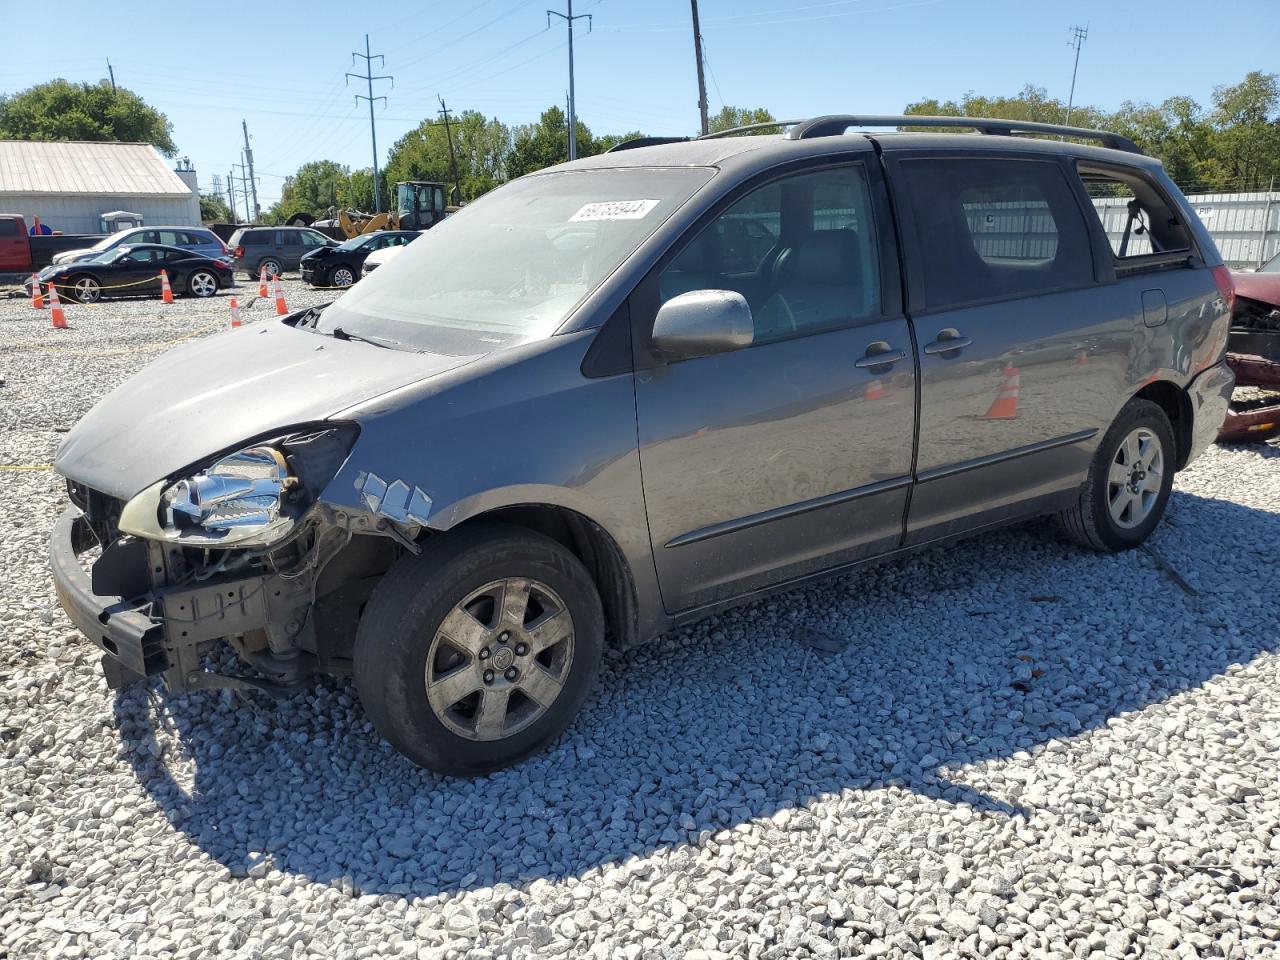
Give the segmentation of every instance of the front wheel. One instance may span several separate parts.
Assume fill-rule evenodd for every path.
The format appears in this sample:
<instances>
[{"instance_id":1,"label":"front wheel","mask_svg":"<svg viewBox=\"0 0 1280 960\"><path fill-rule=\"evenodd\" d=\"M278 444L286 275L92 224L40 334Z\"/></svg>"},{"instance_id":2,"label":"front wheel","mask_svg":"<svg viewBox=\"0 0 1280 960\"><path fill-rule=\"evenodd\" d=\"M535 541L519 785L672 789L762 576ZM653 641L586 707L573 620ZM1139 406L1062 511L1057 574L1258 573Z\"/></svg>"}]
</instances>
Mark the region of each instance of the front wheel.
<instances>
[{"instance_id":1,"label":"front wheel","mask_svg":"<svg viewBox=\"0 0 1280 960\"><path fill-rule=\"evenodd\" d=\"M1128 402L1106 433L1096 452L1077 504L1059 515L1060 525L1071 539L1098 551L1117 552L1137 547L1146 540L1162 518L1170 495L1176 460L1176 446L1169 420L1161 407L1147 400L1135 399Z\"/></svg>"},{"instance_id":2,"label":"front wheel","mask_svg":"<svg viewBox=\"0 0 1280 960\"><path fill-rule=\"evenodd\" d=\"M603 647L603 613L594 582L579 560L559 543L523 529L494 524L426 541L421 555L402 558L380 581L360 621L354 653L356 687L363 705L378 731L413 761L440 774L479 776L519 761L557 737L579 711L594 681Z\"/></svg>"},{"instance_id":3,"label":"front wheel","mask_svg":"<svg viewBox=\"0 0 1280 960\"><path fill-rule=\"evenodd\" d=\"M79 303L90 304L98 302L102 295L102 286L96 278L89 276L75 277L71 282L71 297Z\"/></svg>"},{"instance_id":4,"label":"front wheel","mask_svg":"<svg viewBox=\"0 0 1280 960\"><path fill-rule=\"evenodd\" d=\"M330 279L330 286L344 288L352 285L355 281L355 275L352 269L346 266L339 266L333 269Z\"/></svg>"}]
</instances>

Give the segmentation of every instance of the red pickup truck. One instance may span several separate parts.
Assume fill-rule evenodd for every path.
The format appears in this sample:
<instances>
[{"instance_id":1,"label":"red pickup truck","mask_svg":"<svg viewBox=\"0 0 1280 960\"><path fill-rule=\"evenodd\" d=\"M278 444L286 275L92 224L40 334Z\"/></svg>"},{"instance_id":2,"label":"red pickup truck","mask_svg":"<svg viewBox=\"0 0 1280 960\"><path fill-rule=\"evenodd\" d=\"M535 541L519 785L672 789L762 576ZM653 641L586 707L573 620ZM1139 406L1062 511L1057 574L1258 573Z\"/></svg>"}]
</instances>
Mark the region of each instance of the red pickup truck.
<instances>
[{"instance_id":1,"label":"red pickup truck","mask_svg":"<svg viewBox=\"0 0 1280 960\"><path fill-rule=\"evenodd\" d=\"M0 273L24 273L39 269L49 264L56 253L66 250L83 248L102 238L95 236L86 238L83 234L30 236L24 217L19 214L0 213Z\"/></svg>"}]
</instances>

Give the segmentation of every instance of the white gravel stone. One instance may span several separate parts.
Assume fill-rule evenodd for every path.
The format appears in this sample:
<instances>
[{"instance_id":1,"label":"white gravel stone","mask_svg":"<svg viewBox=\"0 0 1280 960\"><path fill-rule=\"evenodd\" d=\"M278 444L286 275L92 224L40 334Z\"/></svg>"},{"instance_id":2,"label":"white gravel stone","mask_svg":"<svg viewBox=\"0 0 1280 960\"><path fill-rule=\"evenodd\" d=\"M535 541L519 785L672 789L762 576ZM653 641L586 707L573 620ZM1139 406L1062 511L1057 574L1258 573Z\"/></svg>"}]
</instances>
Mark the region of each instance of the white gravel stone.
<instances>
[{"instance_id":1,"label":"white gravel stone","mask_svg":"<svg viewBox=\"0 0 1280 960\"><path fill-rule=\"evenodd\" d=\"M610 654L587 709L555 747L517 767L474 781L445 781L414 768L374 735L347 681L324 681L285 701L226 692L170 697L158 685L108 692L92 649L58 609L47 568L46 535L65 499L59 479L37 467L50 461L63 433L100 397L178 339L206 335L227 324L227 295L205 302L136 300L67 309L72 330L57 332L23 301L0 298L0 859L0 957L72 957L475 960L555 956L608 958L991 957L1270 956L1280 952L1280 600L1272 586L1280 534L1280 447L1216 447L1177 479L1168 517L1152 545L1198 592L1184 594L1143 551L1100 557L1064 544L1040 521L792 591L675 632L640 650ZM839 635L844 651L821 659L793 638L801 626ZM290 307L320 303L332 295L285 282ZM274 313L239 287L250 331Z\"/></svg>"}]
</instances>

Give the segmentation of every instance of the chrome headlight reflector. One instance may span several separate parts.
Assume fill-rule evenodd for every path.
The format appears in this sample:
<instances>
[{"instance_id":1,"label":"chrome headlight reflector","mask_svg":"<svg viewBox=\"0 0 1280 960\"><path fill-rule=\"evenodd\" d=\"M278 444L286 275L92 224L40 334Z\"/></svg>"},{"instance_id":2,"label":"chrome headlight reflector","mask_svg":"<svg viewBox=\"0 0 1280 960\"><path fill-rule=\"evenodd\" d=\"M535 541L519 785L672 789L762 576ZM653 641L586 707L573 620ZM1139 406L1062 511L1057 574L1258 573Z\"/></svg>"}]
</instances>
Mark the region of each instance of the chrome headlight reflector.
<instances>
[{"instance_id":1,"label":"chrome headlight reflector","mask_svg":"<svg viewBox=\"0 0 1280 960\"><path fill-rule=\"evenodd\" d=\"M163 529L173 537L190 541L194 537L224 539L233 532L254 534L254 539L272 541L293 521L281 513L288 490L297 486L297 478L291 475L283 453L272 446L255 446L223 458L192 477L177 482L161 495Z\"/></svg>"},{"instance_id":2,"label":"chrome headlight reflector","mask_svg":"<svg viewBox=\"0 0 1280 960\"><path fill-rule=\"evenodd\" d=\"M163 480L137 494L124 506L117 525L121 533L196 547L267 547L285 538L305 515L341 465L359 432L353 423L331 427L289 434L280 439L259 443L223 457L181 479Z\"/></svg>"}]
</instances>

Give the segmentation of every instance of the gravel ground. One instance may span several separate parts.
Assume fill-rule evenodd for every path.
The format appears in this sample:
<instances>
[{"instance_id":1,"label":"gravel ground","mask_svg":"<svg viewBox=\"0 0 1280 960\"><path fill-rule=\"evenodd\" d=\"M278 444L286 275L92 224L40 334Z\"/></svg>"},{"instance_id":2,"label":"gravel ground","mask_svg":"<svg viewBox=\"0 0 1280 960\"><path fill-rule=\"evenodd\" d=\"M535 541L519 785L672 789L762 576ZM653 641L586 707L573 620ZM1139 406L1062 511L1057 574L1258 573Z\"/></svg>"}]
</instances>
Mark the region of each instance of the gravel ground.
<instances>
[{"instance_id":1,"label":"gravel ground","mask_svg":"<svg viewBox=\"0 0 1280 960\"><path fill-rule=\"evenodd\" d=\"M0 300L0 734L0 957L644 958L1280 956L1280 664L1273 556L1280 541L1280 446L1216 448L1178 479L1169 515L1148 552L1099 557L1060 543L1047 523L1034 523L789 593L680 631L632 653L611 655L587 710L554 748L514 769L474 782L442 780L413 767L374 735L347 682L324 682L288 700L210 692L171 699L157 686L107 691L92 650L56 606L45 559L45 536L64 497L47 464L63 432L102 394L170 343L226 323L226 297L205 303L136 301L67 311L73 330L57 333L22 301ZM821 653L800 640L811 629L846 644L839 653ZM286 282L291 307L328 298ZM245 318L266 319L270 304L256 303Z\"/></svg>"}]
</instances>

